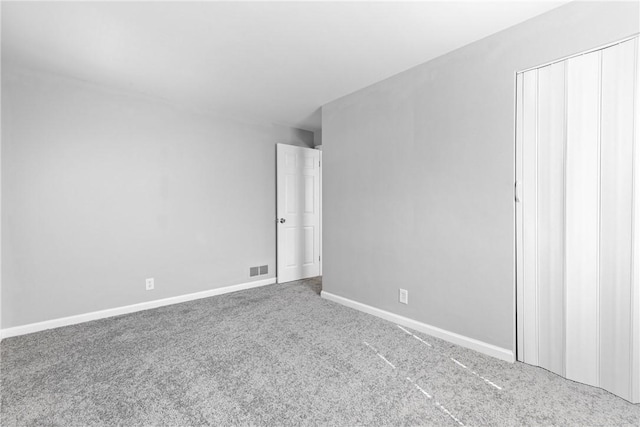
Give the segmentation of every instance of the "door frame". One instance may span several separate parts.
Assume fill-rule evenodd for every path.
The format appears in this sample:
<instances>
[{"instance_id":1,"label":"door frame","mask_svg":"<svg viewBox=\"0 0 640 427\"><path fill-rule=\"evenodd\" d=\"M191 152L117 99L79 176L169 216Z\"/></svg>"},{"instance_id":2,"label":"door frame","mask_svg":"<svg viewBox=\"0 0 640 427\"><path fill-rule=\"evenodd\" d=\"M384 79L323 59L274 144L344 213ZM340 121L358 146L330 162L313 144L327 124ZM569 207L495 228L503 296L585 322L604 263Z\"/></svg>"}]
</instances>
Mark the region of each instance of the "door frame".
<instances>
[{"instance_id":1,"label":"door frame","mask_svg":"<svg viewBox=\"0 0 640 427\"><path fill-rule=\"evenodd\" d=\"M518 352L519 346L518 340L522 337L521 322L518 322L518 288L519 284L518 277L518 203L518 157L518 114L521 109L517 107L519 102L518 93L518 74L521 72L515 71L513 74L513 127L513 146L514 150L512 176L513 184L512 204L513 222L513 266L512 270L513 286L513 294L512 298L513 304L513 326L514 324L512 346L514 363L518 361Z\"/></svg>"}]
</instances>

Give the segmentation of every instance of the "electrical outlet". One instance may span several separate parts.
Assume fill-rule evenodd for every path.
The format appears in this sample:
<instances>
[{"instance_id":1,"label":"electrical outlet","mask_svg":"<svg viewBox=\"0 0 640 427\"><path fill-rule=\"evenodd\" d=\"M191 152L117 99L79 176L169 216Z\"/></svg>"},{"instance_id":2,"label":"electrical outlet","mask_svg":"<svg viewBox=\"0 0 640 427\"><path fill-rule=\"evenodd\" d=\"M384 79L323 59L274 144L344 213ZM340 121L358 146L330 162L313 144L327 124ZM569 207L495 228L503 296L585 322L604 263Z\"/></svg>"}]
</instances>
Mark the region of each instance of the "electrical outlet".
<instances>
[{"instance_id":1,"label":"electrical outlet","mask_svg":"<svg viewBox=\"0 0 640 427\"><path fill-rule=\"evenodd\" d=\"M404 304L408 304L408 291L404 289L399 289L399 302Z\"/></svg>"},{"instance_id":2,"label":"electrical outlet","mask_svg":"<svg viewBox=\"0 0 640 427\"><path fill-rule=\"evenodd\" d=\"M146 281L146 289L147 291L155 289L154 288L154 278L147 278Z\"/></svg>"}]
</instances>

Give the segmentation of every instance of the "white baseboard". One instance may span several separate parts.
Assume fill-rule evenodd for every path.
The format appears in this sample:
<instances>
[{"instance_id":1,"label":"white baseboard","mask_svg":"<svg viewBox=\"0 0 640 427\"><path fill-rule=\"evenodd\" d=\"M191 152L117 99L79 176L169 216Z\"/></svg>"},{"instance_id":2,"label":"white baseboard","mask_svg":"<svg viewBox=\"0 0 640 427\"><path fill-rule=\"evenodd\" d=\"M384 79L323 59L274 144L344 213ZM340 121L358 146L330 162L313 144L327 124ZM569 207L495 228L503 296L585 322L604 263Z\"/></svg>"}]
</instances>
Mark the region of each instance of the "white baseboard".
<instances>
[{"instance_id":1,"label":"white baseboard","mask_svg":"<svg viewBox=\"0 0 640 427\"><path fill-rule=\"evenodd\" d=\"M444 340L479 352L512 363L516 361L512 350L506 349L436 327L402 316L327 292L322 290L321 296L326 299L343 305L375 316L415 330Z\"/></svg>"},{"instance_id":2,"label":"white baseboard","mask_svg":"<svg viewBox=\"0 0 640 427\"><path fill-rule=\"evenodd\" d=\"M268 285L276 283L276 277L262 280L245 283L177 296L130 305L98 311L40 322L4 329L0 331L1 338L7 338L41 331L91 321L155 308L214 296Z\"/></svg>"}]
</instances>

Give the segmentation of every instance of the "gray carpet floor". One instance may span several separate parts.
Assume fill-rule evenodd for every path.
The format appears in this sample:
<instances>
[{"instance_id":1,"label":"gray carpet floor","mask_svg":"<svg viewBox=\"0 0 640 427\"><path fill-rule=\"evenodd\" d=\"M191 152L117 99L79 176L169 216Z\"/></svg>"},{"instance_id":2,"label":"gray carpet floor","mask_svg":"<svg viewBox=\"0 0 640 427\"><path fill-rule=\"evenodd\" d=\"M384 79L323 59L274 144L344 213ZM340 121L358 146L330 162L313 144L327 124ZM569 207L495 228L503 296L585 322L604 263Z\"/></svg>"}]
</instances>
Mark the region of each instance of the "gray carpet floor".
<instances>
[{"instance_id":1,"label":"gray carpet floor","mask_svg":"<svg viewBox=\"0 0 640 427\"><path fill-rule=\"evenodd\" d=\"M602 390L568 381L542 369L518 363L506 363L319 298L319 278L249 290L2 340L1 349L1 425L6 426L41 425L77 426L200 425L440 425L444 426L509 425L640 425L640 408Z\"/></svg>"}]
</instances>

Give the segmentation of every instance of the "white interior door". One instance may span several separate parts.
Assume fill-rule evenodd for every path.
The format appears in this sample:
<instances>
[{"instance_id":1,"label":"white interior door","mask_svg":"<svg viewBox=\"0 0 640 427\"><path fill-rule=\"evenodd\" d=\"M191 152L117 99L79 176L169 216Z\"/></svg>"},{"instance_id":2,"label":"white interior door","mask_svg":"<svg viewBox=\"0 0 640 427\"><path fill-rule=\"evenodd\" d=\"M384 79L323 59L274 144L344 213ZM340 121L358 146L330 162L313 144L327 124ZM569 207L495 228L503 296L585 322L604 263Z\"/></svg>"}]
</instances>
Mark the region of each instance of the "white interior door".
<instances>
[{"instance_id":1,"label":"white interior door","mask_svg":"<svg viewBox=\"0 0 640 427\"><path fill-rule=\"evenodd\" d=\"M281 283L320 275L320 154L318 150L282 144L277 144L277 279Z\"/></svg>"},{"instance_id":2,"label":"white interior door","mask_svg":"<svg viewBox=\"0 0 640 427\"><path fill-rule=\"evenodd\" d=\"M640 163L638 136L638 38L519 74L517 78L516 177L520 190L516 208L518 360L544 368L573 380L600 387L635 403L640 402L640 249L639 189Z\"/></svg>"}]
</instances>

